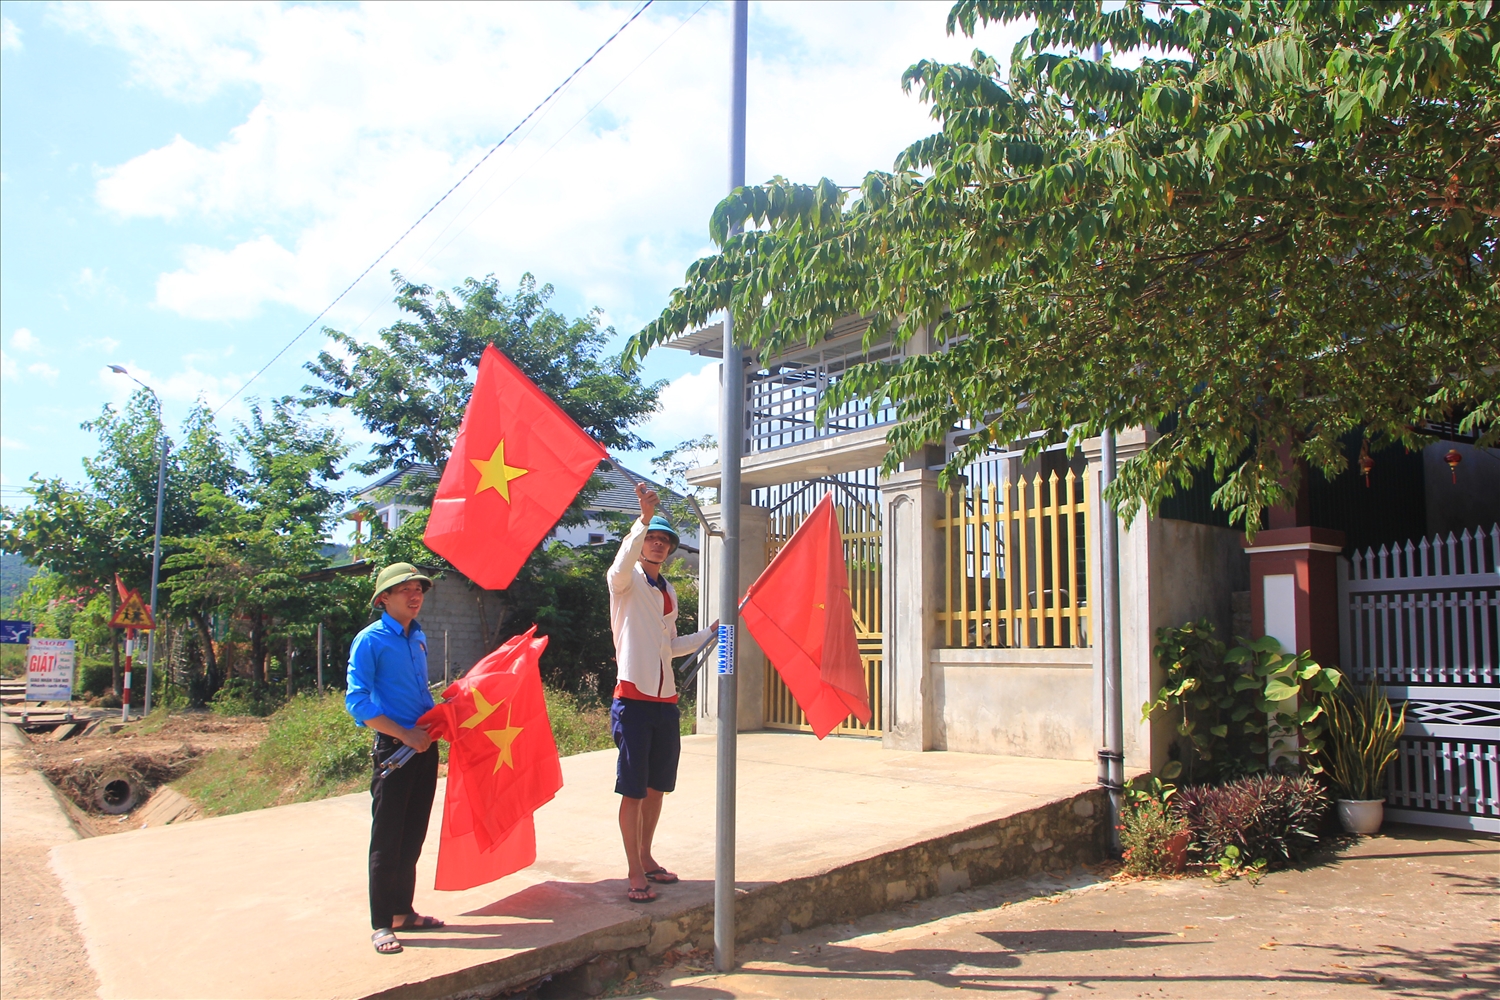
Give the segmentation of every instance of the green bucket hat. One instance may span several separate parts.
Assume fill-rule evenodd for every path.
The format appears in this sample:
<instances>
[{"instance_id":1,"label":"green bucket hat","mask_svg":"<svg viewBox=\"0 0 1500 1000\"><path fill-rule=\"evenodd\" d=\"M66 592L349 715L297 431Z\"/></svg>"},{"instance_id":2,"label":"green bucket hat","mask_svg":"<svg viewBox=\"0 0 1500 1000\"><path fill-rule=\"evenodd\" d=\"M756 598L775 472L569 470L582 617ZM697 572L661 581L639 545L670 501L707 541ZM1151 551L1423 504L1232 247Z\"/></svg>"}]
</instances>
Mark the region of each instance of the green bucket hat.
<instances>
[{"instance_id":1,"label":"green bucket hat","mask_svg":"<svg viewBox=\"0 0 1500 1000\"><path fill-rule=\"evenodd\" d=\"M385 566L378 574L371 601L372 607L376 604L379 596L388 590L411 580L417 580L423 583L424 592L431 588L433 581L410 563L400 562Z\"/></svg>"},{"instance_id":2,"label":"green bucket hat","mask_svg":"<svg viewBox=\"0 0 1500 1000\"><path fill-rule=\"evenodd\" d=\"M652 518L647 527L648 532L660 532L670 535L672 542L672 550L675 551L680 545L680 538L670 522L658 512Z\"/></svg>"}]
</instances>

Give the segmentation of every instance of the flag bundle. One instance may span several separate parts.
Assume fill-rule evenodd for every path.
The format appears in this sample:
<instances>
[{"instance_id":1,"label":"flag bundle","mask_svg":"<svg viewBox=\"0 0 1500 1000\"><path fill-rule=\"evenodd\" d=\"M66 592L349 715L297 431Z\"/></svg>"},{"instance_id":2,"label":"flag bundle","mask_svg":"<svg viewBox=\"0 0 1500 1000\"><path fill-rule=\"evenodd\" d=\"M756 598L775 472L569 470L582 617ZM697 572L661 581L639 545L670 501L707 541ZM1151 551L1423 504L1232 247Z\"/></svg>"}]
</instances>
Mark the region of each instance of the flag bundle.
<instances>
[{"instance_id":1,"label":"flag bundle","mask_svg":"<svg viewBox=\"0 0 1500 1000\"><path fill-rule=\"evenodd\" d=\"M868 726L872 718L864 669L858 649L841 536L830 495L826 495L748 591L740 609L747 627L785 682L818 738L823 738L851 714Z\"/></svg>"},{"instance_id":2,"label":"flag bundle","mask_svg":"<svg viewBox=\"0 0 1500 1000\"><path fill-rule=\"evenodd\" d=\"M489 882L531 865L537 858L533 812L551 799L562 786L561 767L546 708L538 662L548 638L535 636L536 628L513 638L483 659L443 693L445 701L424 714L418 722L433 736L451 743L435 889L458 890Z\"/></svg>"},{"instance_id":3,"label":"flag bundle","mask_svg":"<svg viewBox=\"0 0 1500 1000\"><path fill-rule=\"evenodd\" d=\"M607 452L492 344L482 354L473 394L439 485L423 541L476 584L487 589L503 589L510 584L531 552L550 532Z\"/></svg>"}]
</instances>

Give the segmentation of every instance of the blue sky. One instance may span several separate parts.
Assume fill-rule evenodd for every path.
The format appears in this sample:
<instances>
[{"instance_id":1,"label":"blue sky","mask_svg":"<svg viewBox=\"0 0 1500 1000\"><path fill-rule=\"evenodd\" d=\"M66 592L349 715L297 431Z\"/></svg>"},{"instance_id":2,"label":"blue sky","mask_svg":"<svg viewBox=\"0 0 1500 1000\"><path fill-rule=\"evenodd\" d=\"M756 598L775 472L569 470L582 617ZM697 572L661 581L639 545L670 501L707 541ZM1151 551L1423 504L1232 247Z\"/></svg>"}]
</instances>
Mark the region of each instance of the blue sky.
<instances>
[{"instance_id":1,"label":"blue sky","mask_svg":"<svg viewBox=\"0 0 1500 1000\"><path fill-rule=\"evenodd\" d=\"M77 425L128 394L131 384L104 366L121 363L160 392L173 425L199 396L218 407L629 15L636 4L0 4L0 349L0 484L10 504L33 473L77 478L96 441ZM726 183L728 4L661 0L612 44L512 146L502 149L328 315L327 325L369 337L391 320L389 270L441 287L493 272L507 288L527 269L556 287L555 305L572 316L597 305L623 338L654 316L691 261L709 249L705 224ZM945 3L752 3L747 176L856 181L932 128L924 107L899 89L900 72L920 57L964 60L977 42L944 35ZM671 380L662 411L643 431L662 448L714 425L717 374L700 359L658 350L646 364L649 378ZM323 345L315 329L220 415L242 416L244 399L298 392L308 379L301 365ZM976 44L1007 55L1017 30L983 34ZM354 444L364 432L337 416Z\"/></svg>"}]
</instances>

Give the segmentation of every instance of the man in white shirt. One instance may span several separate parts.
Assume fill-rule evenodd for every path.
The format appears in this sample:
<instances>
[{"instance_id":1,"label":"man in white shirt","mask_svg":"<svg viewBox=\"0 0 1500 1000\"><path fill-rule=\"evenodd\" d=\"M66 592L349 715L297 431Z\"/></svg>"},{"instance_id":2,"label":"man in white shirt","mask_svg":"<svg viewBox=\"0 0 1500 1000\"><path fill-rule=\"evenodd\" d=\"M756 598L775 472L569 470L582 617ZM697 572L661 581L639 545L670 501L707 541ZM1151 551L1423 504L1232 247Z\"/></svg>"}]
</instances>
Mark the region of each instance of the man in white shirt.
<instances>
[{"instance_id":1,"label":"man in white shirt","mask_svg":"<svg viewBox=\"0 0 1500 1000\"><path fill-rule=\"evenodd\" d=\"M711 635L718 624L686 636L677 636L677 597L671 584L660 571L680 540L667 519L657 513L659 495L642 482L635 486L641 513L625 538L607 575L611 602L611 621L618 671L611 712L611 731L619 751L616 792L622 796L619 819L628 864L629 900L646 903L657 898L650 883L671 884L679 877L656 862L650 850L665 794L674 790L680 750L680 720L671 659L693 652Z\"/></svg>"}]
</instances>

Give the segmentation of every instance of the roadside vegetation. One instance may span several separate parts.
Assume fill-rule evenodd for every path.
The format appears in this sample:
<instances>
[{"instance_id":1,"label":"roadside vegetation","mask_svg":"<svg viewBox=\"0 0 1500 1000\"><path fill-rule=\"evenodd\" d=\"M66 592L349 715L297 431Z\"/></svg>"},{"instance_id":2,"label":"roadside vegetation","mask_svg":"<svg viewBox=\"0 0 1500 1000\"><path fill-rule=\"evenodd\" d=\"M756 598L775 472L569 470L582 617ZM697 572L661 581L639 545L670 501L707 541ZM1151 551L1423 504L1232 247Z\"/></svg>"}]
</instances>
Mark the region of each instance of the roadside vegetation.
<instances>
[{"instance_id":1,"label":"roadside vegetation","mask_svg":"<svg viewBox=\"0 0 1500 1000\"><path fill-rule=\"evenodd\" d=\"M172 783L173 789L193 800L206 816L219 816L297 802L311 801L357 791L368 785L371 733L356 726L344 707L343 691L331 691L323 695L301 694L270 712L268 736L254 749L218 749L204 755L187 774ZM547 689L547 705L560 755L565 756L613 747L607 706L555 689ZM263 704L229 696L213 706L221 715L251 715L229 709ZM168 713L161 709L134 726L144 733L161 725ZM441 743L441 759L446 764L447 744ZM683 713L691 721L690 710Z\"/></svg>"}]
</instances>

